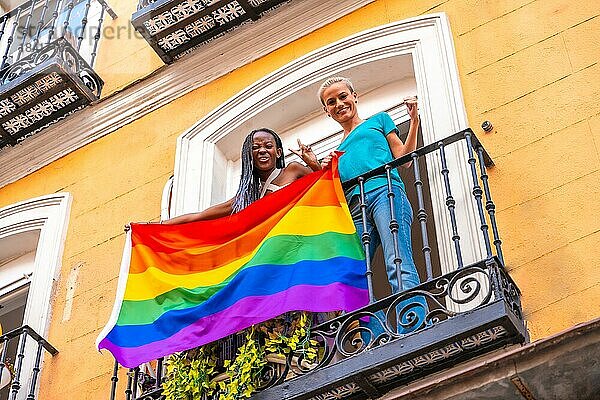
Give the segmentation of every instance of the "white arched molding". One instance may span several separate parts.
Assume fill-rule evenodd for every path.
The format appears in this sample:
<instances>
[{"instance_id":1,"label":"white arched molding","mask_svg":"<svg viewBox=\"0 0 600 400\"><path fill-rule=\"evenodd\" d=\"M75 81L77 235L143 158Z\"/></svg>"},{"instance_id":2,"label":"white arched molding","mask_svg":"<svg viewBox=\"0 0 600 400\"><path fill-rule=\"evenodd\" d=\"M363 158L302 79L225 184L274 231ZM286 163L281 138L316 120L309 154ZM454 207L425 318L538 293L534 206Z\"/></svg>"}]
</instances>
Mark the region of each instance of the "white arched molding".
<instances>
[{"instance_id":1,"label":"white arched molding","mask_svg":"<svg viewBox=\"0 0 600 400\"><path fill-rule=\"evenodd\" d=\"M0 241L13 235L34 231L39 231L39 237L35 253L34 264L23 321L23 325L28 325L43 337L47 338L51 316L51 304L53 291L61 270L62 258L72 199L69 193L57 193L13 204L0 209ZM37 347L30 338L27 344L23 361L21 381L22 387L29 389L32 375L28 375L35 365L36 351ZM28 390L20 390L18 400L25 399ZM39 382L36 392L39 388Z\"/></svg>"},{"instance_id":2,"label":"white arched molding","mask_svg":"<svg viewBox=\"0 0 600 400\"><path fill-rule=\"evenodd\" d=\"M253 84L218 107L178 138L175 166L174 197L175 215L206 208L210 204L213 187L213 167L216 143L253 116L303 88L350 69L375 61L410 56L413 63L419 101L424 144L432 143L468 126L458 75L450 26L446 15L442 13L421 16L381 26L355 34L310 53L290 63ZM475 206L471 198L466 149L463 145L446 148L453 195L457 202L457 217L465 263L482 259L483 251ZM434 217L438 227L438 240L443 273L456 269L456 259L453 252L451 227L445 203L444 185L437 156L432 154L428 159L428 170L433 200ZM315 96L315 111L320 107Z\"/></svg>"},{"instance_id":3,"label":"white arched molding","mask_svg":"<svg viewBox=\"0 0 600 400\"><path fill-rule=\"evenodd\" d=\"M29 325L42 336L47 336L50 320L52 292L60 272L64 245L69 216L71 197L69 193L58 193L28 200L4 207L0 209L0 240L12 235L37 230L41 231L35 254L34 268L23 323Z\"/></svg>"},{"instance_id":4,"label":"white arched molding","mask_svg":"<svg viewBox=\"0 0 600 400\"><path fill-rule=\"evenodd\" d=\"M172 202L173 184L174 178L172 175L167 181L164 186L161 198L161 213L160 220L163 221L172 218Z\"/></svg>"}]
</instances>

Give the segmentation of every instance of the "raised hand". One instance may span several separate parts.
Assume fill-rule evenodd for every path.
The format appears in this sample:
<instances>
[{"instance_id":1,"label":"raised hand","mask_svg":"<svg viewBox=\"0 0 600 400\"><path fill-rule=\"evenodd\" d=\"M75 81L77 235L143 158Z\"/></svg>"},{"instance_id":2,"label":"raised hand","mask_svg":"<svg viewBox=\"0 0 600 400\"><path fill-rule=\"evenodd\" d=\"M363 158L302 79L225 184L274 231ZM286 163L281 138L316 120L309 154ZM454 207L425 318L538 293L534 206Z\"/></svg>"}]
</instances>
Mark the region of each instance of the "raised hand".
<instances>
[{"instance_id":1,"label":"raised hand","mask_svg":"<svg viewBox=\"0 0 600 400\"><path fill-rule=\"evenodd\" d=\"M299 149L288 149L302 159L311 169L316 170L315 167L320 166L316 156L312 150L310 146L303 144L300 139L297 139Z\"/></svg>"},{"instance_id":2,"label":"raised hand","mask_svg":"<svg viewBox=\"0 0 600 400\"><path fill-rule=\"evenodd\" d=\"M415 96L408 96L410 97L405 97L403 100L405 105L406 105L408 113L412 121L418 119L418 106L417 97Z\"/></svg>"}]
</instances>

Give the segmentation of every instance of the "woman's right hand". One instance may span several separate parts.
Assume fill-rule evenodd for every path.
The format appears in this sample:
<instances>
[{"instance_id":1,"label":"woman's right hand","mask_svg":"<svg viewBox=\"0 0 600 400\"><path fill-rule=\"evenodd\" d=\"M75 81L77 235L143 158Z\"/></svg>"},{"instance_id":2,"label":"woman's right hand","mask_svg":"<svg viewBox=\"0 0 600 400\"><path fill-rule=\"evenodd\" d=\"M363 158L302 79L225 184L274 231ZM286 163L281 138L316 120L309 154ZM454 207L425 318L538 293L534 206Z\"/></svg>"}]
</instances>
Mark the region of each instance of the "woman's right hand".
<instances>
[{"instance_id":1,"label":"woman's right hand","mask_svg":"<svg viewBox=\"0 0 600 400\"><path fill-rule=\"evenodd\" d=\"M332 152L321 160L321 166L323 169L330 168L333 157L337 156L336 155L335 151L332 151Z\"/></svg>"},{"instance_id":2,"label":"woman's right hand","mask_svg":"<svg viewBox=\"0 0 600 400\"><path fill-rule=\"evenodd\" d=\"M403 103L406 105L409 116L412 122L419 119L418 112L418 105L417 96L408 96L403 99Z\"/></svg>"}]
</instances>

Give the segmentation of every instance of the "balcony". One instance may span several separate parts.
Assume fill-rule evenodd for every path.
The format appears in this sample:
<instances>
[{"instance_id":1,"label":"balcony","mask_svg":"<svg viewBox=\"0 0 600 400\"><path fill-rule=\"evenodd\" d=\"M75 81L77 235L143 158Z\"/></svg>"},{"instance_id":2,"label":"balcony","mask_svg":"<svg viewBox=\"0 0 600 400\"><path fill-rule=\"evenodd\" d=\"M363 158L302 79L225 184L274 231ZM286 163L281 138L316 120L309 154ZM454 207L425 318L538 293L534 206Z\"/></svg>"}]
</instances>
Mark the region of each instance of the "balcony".
<instances>
[{"instance_id":1,"label":"balcony","mask_svg":"<svg viewBox=\"0 0 600 400\"><path fill-rule=\"evenodd\" d=\"M165 63L169 64L200 46L250 21L255 21L270 10L286 3L290 0L146 0L140 0L137 10L132 16L131 22L140 33Z\"/></svg>"},{"instance_id":2,"label":"balcony","mask_svg":"<svg viewBox=\"0 0 600 400\"><path fill-rule=\"evenodd\" d=\"M55 348L29 326L25 325L0 336L0 347L1 351L0 360L0 375L1 379L0 386L0 397L13 399L20 398L25 398L25 393L28 399L33 400L37 399L37 389L42 358L44 350L52 356L58 355L58 350ZM31 340L37 344L37 346L30 345ZM35 354L30 351L36 349Z\"/></svg>"},{"instance_id":3,"label":"balcony","mask_svg":"<svg viewBox=\"0 0 600 400\"><path fill-rule=\"evenodd\" d=\"M522 314L519 289L505 270L501 245L486 168L493 163L471 130L467 129L436 143L428 145L343 184L348 187L358 184L362 193L364 180L373 175L386 174L391 189L390 169L411 161L415 200L411 200L416 216L413 226L418 230L421 250L415 257L423 283L411 289L375 301L373 268L378 262L367 257L367 278L371 301L369 305L350 313L339 315L310 329L309 337L316 348L317 357L307 358L304 351L291 351L285 356L267 355L268 363L262 368L259 389L251 398L259 400L300 399L359 399L376 398L391 390L505 346L529 341ZM463 250L456 210L467 205L454 199L452 191L449 165L463 164L469 176L471 198L464 199L475 208L476 220L471 223L477 226L484 255L479 261L464 265ZM427 173L423 171L432 160L439 163L440 182L444 192L442 198L448 225L454 262L450 272L441 273L435 240L428 223L431 206L424 199L432 198L428 192ZM162 359L129 371L125 392L127 399L163 399L161 384L166 379ZM230 340L237 340L234 349L244 343L234 336L216 343L218 360L232 359ZM110 399L114 400L118 389L119 365L115 363ZM448 154L457 148L465 149L466 159L450 161ZM425 303L426 314L419 318L414 311ZM369 245L369 235L363 235L362 240L366 249ZM389 229L398 229L393 214ZM213 393L207 400L219 397Z\"/></svg>"},{"instance_id":4,"label":"balcony","mask_svg":"<svg viewBox=\"0 0 600 400\"><path fill-rule=\"evenodd\" d=\"M116 19L116 15L103 0L30 0L0 17L0 149L6 146L13 146L58 121L99 99L104 82L92 68L96 55L105 13Z\"/></svg>"}]
</instances>

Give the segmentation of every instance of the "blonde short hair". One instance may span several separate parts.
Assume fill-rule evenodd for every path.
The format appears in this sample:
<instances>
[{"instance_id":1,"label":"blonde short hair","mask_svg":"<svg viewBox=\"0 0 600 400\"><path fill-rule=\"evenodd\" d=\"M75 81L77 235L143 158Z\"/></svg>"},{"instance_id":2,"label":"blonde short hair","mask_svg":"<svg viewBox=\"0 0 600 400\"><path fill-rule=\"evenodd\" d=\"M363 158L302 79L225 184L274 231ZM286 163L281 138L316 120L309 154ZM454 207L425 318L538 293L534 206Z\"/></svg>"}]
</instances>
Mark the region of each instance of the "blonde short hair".
<instances>
[{"instance_id":1,"label":"blonde short hair","mask_svg":"<svg viewBox=\"0 0 600 400\"><path fill-rule=\"evenodd\" d=\"M325 80L320 86L318 91L318 95L319 99L323 105L325 104L322 97L324 91L331 86L336 83L343 82L351 92L351 93L355 93L353 84L350 79L343 77L340 76L336 77L331 77Z\"/></svg>"}]
</instances>

